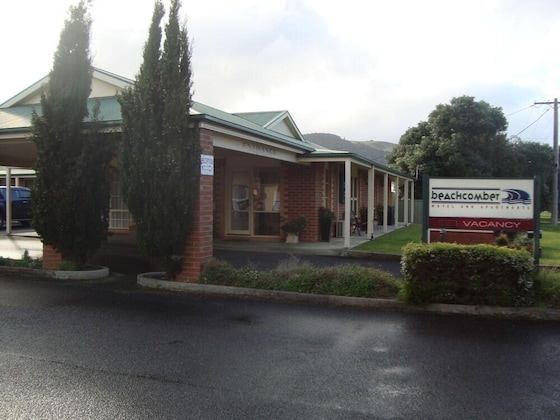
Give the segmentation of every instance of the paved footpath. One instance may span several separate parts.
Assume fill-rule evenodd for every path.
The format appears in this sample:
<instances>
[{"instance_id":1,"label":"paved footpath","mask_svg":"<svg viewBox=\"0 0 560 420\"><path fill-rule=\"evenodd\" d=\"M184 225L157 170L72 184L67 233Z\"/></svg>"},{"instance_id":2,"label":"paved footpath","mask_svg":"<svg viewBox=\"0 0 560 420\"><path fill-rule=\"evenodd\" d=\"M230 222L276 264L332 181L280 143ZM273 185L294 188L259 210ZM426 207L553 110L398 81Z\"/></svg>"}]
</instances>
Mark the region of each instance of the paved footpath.
<instances>
[{"instance_id":1,"label":"paved footpath","mask_svg":"<svg viewBox=\"0 0 560 420\"><path fill-rule=\"evenodd\" d=\"M42 257L43 253L41 241L38 239L37 235L33 230L25 228L16 227L14 231L15 235L6 235L5 230L4 229L0 230L0 257L16 259L20 259L26 250L29 255L34 258Z\"/></svg>"},{"instance_id":2,"label":"paved footpath","mask_svg":"<svg viewBox=\"0 0 560 420\"><path fill-rule=\"evenodd\" d=\"M347 258L338 256L330 250L321 249L320 245L316 250L309 246L300 250L296 249L282 252L282 247L275 244L248 247L243 243L228 247L217 246L214 250L215 257L226 261L236 267L251 265L258 269L272 269L277 267L280 262L285 261L295 256L302 261L310 262L316 265L326 266L350 263L359 264L386 270L400 278L400 264L398 260L378 260L358 258ZM92 263L109 267L114 272L128 274L137 274L154 270L139 252L134 242L119 242L110 240L102 245ZM7 236L4 231L0 231L0 257L18 259L22 257L23 253L27 250L30 256L35 258L42 257L42 244L37 235L32 229L16 227L13 235Z\"/></svg>"}]
</instances>

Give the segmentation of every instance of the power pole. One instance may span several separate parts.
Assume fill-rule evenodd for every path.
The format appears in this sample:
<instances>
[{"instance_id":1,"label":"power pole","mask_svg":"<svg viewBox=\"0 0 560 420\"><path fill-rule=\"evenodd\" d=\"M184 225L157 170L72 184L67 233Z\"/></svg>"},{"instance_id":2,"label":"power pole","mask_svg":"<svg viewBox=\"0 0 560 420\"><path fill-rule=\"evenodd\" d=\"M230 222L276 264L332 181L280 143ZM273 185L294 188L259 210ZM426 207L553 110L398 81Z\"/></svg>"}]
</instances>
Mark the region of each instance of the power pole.
<instances>
[{"instance_id":1,"label":"power pole","mask_svg":"<svg viewBox=\"0 0 560 420\"><path fill-rule=\"evenodd\" d=\"M558 206L559 202L558 191L559 158L558 143L558 101L556 97L553 102L535 102L535 104L553 105L554 112L553 135L554 166L553 171L553 196L552 201L553 203L551 219L551 224L556 227L558 223Z\"/></svg>"}]
</instances>

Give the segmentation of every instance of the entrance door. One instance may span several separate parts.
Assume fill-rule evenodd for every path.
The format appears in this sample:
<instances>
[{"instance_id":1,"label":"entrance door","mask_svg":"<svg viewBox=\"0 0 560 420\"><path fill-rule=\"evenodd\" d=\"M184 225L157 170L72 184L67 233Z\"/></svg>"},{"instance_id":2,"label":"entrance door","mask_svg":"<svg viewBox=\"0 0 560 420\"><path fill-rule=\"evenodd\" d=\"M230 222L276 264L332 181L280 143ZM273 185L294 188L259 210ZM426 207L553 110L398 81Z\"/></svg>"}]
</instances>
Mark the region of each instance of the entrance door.
<instances>
[{"instance_id":1,"label":"entrance door","mask_svg":"<svg viewBox=\"0 0 560 420\"><path fill-rule=\"evenodd\" d=\"M238 234L250 234L250 215L251 205L250 182L250 173L248 172L236 171L238 172L232 172L231 181L230 230L231 233Z\"/></svg>"}]
</instances>

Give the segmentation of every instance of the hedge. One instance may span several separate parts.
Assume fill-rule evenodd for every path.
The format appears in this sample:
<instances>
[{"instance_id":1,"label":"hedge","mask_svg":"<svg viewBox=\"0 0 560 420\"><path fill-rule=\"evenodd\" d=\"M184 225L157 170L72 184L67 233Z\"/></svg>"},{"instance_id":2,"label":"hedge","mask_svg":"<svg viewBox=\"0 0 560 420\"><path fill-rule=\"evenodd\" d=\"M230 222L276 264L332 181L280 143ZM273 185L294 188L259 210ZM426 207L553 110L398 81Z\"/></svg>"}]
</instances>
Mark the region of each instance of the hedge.
<instances>
[{"instance_id":1,"label":"hedge","mask_svg":"<svg viewBox=\"0 0 560 420\"><path fill-rule=\"evenodd\" d=\"M407 304L422 305L432 303L440 303L502 306L506 307L517 306L529 306L534 303L535 293L534 280L536 271L532 256L528 252L489 245L461 245L444 243L426 244L410 243L404 247L401 265L404 281L403 298Z\"/></svg>"},{"instance_id":2,"label":"hedge","mask_svg":"<svg viewBox=\"0 0 560 420\"><path fill-rule=\"evenodd\" d=\"M401 283L389 273L382 270L350 264L346 264L329 267L318 267L306 262L302 262L295 258L291 258L286 261L282 261L276 269L262 271L250 266L239 268L234 268L225 261L213 260L205 264L199 279L199 283L208 284L274 290L331 295L374 298L396 298L401 288Z\"/></svg>"}]
</instances>

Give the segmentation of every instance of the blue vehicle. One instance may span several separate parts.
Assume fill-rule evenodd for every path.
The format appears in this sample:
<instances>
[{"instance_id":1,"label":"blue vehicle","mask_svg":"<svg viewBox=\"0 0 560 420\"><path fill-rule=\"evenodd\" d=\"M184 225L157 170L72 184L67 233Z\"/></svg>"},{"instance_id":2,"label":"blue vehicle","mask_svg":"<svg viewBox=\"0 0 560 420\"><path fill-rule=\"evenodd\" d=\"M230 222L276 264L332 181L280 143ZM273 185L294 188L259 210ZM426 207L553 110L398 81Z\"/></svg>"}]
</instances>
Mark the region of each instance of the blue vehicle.
<instances>
[{"instance_id":1,"label":"blue vehicle","mask_svg":"<svg viewBox=\"0 0 560 420\"><path fill-rule=\"evenodd\" d=\"M12 221L16 221L25 226L30 226L32 219L32 208L31 193L30 189L23 187L15 187L11 187L12 215ZM4 226L6 218L6 186L0 186L0 227Z\"/></svg>"}]
</instances>

